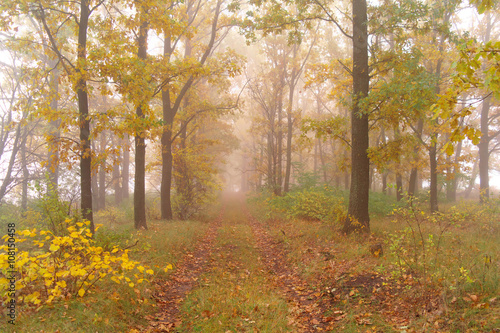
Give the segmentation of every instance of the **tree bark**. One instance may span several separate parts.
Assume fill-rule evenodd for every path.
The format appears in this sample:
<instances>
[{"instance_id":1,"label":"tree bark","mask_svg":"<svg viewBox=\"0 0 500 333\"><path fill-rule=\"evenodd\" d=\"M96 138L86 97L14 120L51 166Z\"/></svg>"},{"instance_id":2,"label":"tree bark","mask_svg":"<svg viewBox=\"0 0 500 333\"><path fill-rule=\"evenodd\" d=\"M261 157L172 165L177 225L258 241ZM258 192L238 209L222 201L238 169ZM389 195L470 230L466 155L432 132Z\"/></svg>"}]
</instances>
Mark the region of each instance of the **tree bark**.
<instances>
[{"instance_id":1,"label":"tree bark","mask_svg":"<svg viewBox=\"0 0 500 333\"><path fill-rule=\"evenodd\" d=\"M438 211L438 195L437 162L437 135L433 133L429 150L430 168L430 209L431 213Z\"/></svg>"},{"instance_id":2,"label":"tree bark","mask_svg":"<svg viewBox=\"0 0 500 333\"><path fill-rule=\"evenodd\" d=\"M23 214L27 211L28 195L29 170L27 164L27 149L26 147L28 134L25 128L21 145L21 154L22 172L23 176L22 181L22 185L21 206L21 210Z\"/></svg>"},{"instance_id":3,"label":"tree bark","mask_svg":"<svg viewBox=\"0 0 500 333\"><path fill-rule=\"evenodd\" d=\"M135 175L134 198L134 224L136 229L147 228L145 201L145 156L146 152L145 135L143 131L142 131L135 134ZM139 29L138 44L138 58L144 62L147 58L147 47L148 29L149 23L142 19ZM136 117L140 119L144 118L143 106L140 103L136 108Z\"/></svg>"},{"instance_id":4,"label":"tree bark","mask_svg":"<svg viewBox=\"0 0 500 333\"><path fill-rule=\"evenodd\" d=\"M491 101L491 97L487 96L483 102L481 112L480 126L481 134L481 139L478 146L479 150L479 167L480 189L480 202L484 203L488 201L490 196L489 181L489 145L490 141L489 132L489 112ZM490 42L492 26L491 13L488 12L485 16L486 24L486 28L483 41L485 43ZM483 70L485 69L483 64Z\"/></svg>"},{"instance_id":5,"label":"tree bark","mask_svg":"<svg viewBox=\"0 0 500 333\"><path fill-rule=\"evenodd\" d=\"M49 135L47 163L47 170L49 181L48 192L57 193L58 189L59 171L59 148L58 148L60 136L59 125L60 127L61 121L59 120L52 120L49 124ZM60 76L56 59L54 59L49 61L49 66L53 68L50 74L49 84L50 90L50 106L51 112L57 113L58 109L59 77Z\"/></svg>"},{"instance_id":6,"label":"tree bark","mask_svg":"<svg viewBox=\"0 0 500 333\"><path fill-rule=\"evenodd\" d=\"M344 222L343 231L348 234L352 232L364 232L368 233L370 231L368 203L369 199L369 160L367 152L369 145L369 127L368 114L362 110L360 103L364 98L368 96L369 88L369 72L368 59L367 6L366 0L353 0L353 101L351 117L351 146L352 144L351 182L348 211L348 215Z\"/></svg>"},{"instance_id":7,"label":"tree bark","mask_svg":"<svg viewBox=\"0 0 500 333\"><path fill-rule=\"evenodd\" d=\"M129 190L130 168L130 164L129 135L125 134L123 139L122 142L123 151L122 184L122 195L125 200L129 199L129 194L130 188Z\"/></svg>"},{"instance_id":8,"label":"tree bark","mask_svg":"<svg viewBox=\"0 0 500 333\"><path fill-rule=\"evenodd\" d=\"M408 189L408 195L410 196L414 196L417 192L417 183L418 169L417 165L414 165L411 170L410 175ZM416 133L418 140L421 140L423 130L424 122L422 118L420 118L417 123L417 133ZM414 163L417 164L418 162L419 147L416 145L413 151L413 155Z\"/></svg>"},{"instance_id":9,"label":"tree bark","mask_svg":"<svg viewBox=\"0 0 500 333\"><path fill-rule=\"evenodd\" d=\"M77 80L76 84L79 110L80 134L81 154L80 164L81 178L81 210L83 219L89 221L91 233L95 234L95 228L93 220L92 201L92 158L90 140L90 124L87 85L85 70L82 66L85 66L86 60L87 32L90 13L88 0L81 0L78 36L77 66L76 68Z\"/></svg>"},{"instance_id":10,"label":"tree bark","mask_svg":"<svg viewBox=\"0 0 500 333\"><path fill-rule=\"evenodd\" d=\"M98 197L99 197L96 207L97 210L105 209L106 207L106 167L104 159L99 166L99 170L98 175L99 179L98 183L99 193ZM106 131L100 132L100 153L104 154L106 149Z\"/></svg>"},{"instance_id":11,"label":"tree bark","mask_svg":"<svg viewBox=\"0 0 500 333\"><path fill-rule=\"evenodd\" d=\"M489 111L490 107L491 97L487 97L482 104L480 125L481 133L481 139L479 145L479 167L480 189L480 202L484 203L488 201L490 196L489 181L489 140L490 142L489 133Z\"/></svg>"},{"instance_id":12,"label":"tree bark","mask_svg":"<svg viewBox=\"0 0 500 333\"><path fill-rule=\"evenodd\" d=\"M113 170L112 174L114 191L115 206L116 206L120 205L122 200L121 187L120 166L121 162L121 158L117 157L118 161L116 161L113 165ZM113 142L115 147L119 147L119 139L115 136L113 136Z\"/></svg>"}]
</instances>

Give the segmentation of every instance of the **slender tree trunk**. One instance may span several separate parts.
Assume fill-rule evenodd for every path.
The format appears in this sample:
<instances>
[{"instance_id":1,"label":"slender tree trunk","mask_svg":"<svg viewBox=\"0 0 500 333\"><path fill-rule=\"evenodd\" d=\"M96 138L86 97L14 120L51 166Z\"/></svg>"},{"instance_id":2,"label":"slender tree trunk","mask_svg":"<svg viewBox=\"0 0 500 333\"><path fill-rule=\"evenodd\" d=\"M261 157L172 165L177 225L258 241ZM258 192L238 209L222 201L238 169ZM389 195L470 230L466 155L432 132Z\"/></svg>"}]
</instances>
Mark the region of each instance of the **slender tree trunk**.
<instances>
[{"instance_id":1,"label":"slender tree trunk","mask_svg":"<svg viewBox=\"0 0 500 333\"><path fill-rule=\"evenodd\" d=\"M175 101L171 102L168 88L162 90L162 101L164 128L161 139L162 149L162 169L161 196L160 200L161 204L161 218L169 220L173 219L171 200L172 170L173 168L172 145L173 123L178 110L184 97L188 92L195 80L194 76L190 76L180 90ZM210 40L199 62L199 66L203 66L211 54L215 43L219 17L221 10L222 1L218 0L215 8L213 12L213 18L211 26ZM164 57L165 61L169 61L173 50L171 43L171 37L169 32L164 32ZM190 9L191 7L188 2L186 15L189 18L191 14Z\"/></svg>"},{"instance_id":2,"label":"slender tree trunk","mask_svg":"<svg viewBox=\"0 0 500 333\"><path fill-rule=\"evenodd\" d=\"M103 159L99 166L99 170L98 174L99 180L99 184L98 188L99 188L98 194L97 210L101 210L106 208L106 163ZM106 131L102 131L100 134L100 153L104 155L106 148Z\"/></svg>"},{"instance_id":3,"label":"slender tree trunk","mask_svg":"<svg viewBox=\"0 0 500 333\"><path fill-rule=\"evenodd\" d=\"M431 213L438 211L438 182L437 175L438 177L437 168L437 135L433 134L431 140L431 145L429 149L430 169L430 209Z\"/></svg>"},{"instance_id":4,"label":"slender tree trunk","mask_svg":"<svg viewBox=\"0 0 500 333\"><path fill-rule=\"evenodd\" d=\"M12 150L8 165L5 173L3 176L3 181L0 187L0 204L3 199L8 192L10 186L14 179L12 177L12 173L18 153L20 148L20 144L22 140L21 129L22 125L18 123L17 127Z\"/></svg>"},{"instance_id":5,"label":"slender tree trunk","mask_svg":"<svg viewBox=\"0 0 500 333\"><path fill-rule=\"evenodd\" d=\"M368 96L369 88L369 82L367 16L367 5L366 0L353 0L353 101L351 117L351 146L352 144L351 182L348 211L348 215L344 222L343 231L348 234L352 232L364 232L368 233L370 230L370 221L368 208L369 194L369 161L368 157L369 139L369 126L368 115L361 107L361 101Z\"/></svg>"},{"instance_id":6,"label":"slender tree trunk","mask_svg":"<svg viewBox=\"0 0 500 333\"><path fill-rule=\"evenodd\" d=\"M403 190L402 179L402 175L398 172L396 172L396 198L398 202L402 200L403 198Z\"/></svg>"},{"instance_id":7,"label":"slender tree trunk","mask_svg":"<svg viewBox=\"0 0 500 333\"><path fill-rule=\"evenodd\" d=\"M464 196L467 200L468 199L475 186L475 184L478 172L478 165L477 161L474 161L473 166L472 172L467 189L465 191Z\"/></svg>"},{"instance_id":8,"label":"slender tree trunk","mask_svg":"<svg viewBox=\"0 0 500 333\"><path fill-rule=\"evenodd\" d=\"M93 208L94 212L95 212L99 211L100 207L99 200L99 192L98 175L98 171L94 168L92 171L92 192ZM94 140L91 144L91 146L93 151L97 151L96 143Z\"/></svg>"},{"instance_id":9,"label":"slender tree trunk","mask_svg":"<svg viewBox=\"0 0 500 333\"><path fill-rule=\"evenodd\" d=\"M121 158L118 158L118 162L117 160L113 165L113 170L112 174L114 191L115 206L119 206L120 205L122 200L121 189L121 183L120 170ZM119 139L115 136L113 136L113 142L115 147L119 147Z\"/></svg>"},{"instance_id":10,"label":"slender tree trunk","mask_svg":"<svg viewBox=\"0 0 500 333\"><path fill-rule=\"evenodd\" d=\"M136 229L140 229L142 228L147 229L145 194L145 162L146 148L144 130L143 129L135 135L135 175L134 198L134 224ZM141 18L141 23L139 28L138 43L138 56L139 60L145 62L147 58L147 47L148 29L149 23L145 21ZM143 107L140 103L136 109L136 117L139 119L143 119L145 115L144 114Z\"/></svg>"},{"instance_id":11,"label":"slender tree trunk","mask_svg":"<svg viewBox=\"0 0 500 333\"><path fill-rule=\"evenodd\" d=\"M419 158L419 147L416 145L413 151L413 161L414 165L411 170L410 175L408 189L408 195L411 196L415 196L415 195L417 191L417 184L418 168L417 166ZM422 136L423 129L424 123L423 119L420 118L417 123L417 133L416 133L418 140L420 140Z\"/></svg>"},{"instance_id":12,"label":"slender tree trunk","mask_svg":"<svg viewBox=\"0 0 500 333\"><path fill-rule=\"evenodd\" d=\"M479 166L480 188L480 202L484 203L488 201L490 196L489 181L489 143L491 138L489 136L489 112L491 101L491 97L489 96L485 98L482 104L480 125L481 135L481 140L478 146L479 150ZM491 17L491 13L487 12L485 16L486 24L485 34L483 39L484 43L489 42L491 38L492 22ZM483 66L483 70L485 70L484 65Z\"/></svg>"},{"instance_id":13,"label":"slender tree trunk","mask_svg":"<svg viewBox=\"0 0 500 333\"><path fill-rule=\"evenodd\" d=\"M283 105L283 87L280 87L281 91L279 95L278 106L278 122L277 145L277 156L276 179L276 194L280 196L282 195L283 169L282 165L283 153L283 109L282 111Z\"/></svg>"},{"instance_id":14,"label":"slender tree trunk","mask_svg":"<svg viewBox=\"0 0 500 333\"><path fill-rule=\"evenodd\" d=\"M129 190L130 168L130 161L129 138L128 134L125 134L123 140L122 139L123 155L122 180L122 191L123 199L127 200L128 198L129 200L129 194L130 188Z\"/></svg>"},{"instance_id":15,"label":"slender tree trunk","mask_svg":"<svg viewBox=\"0 0 500 333\"><path fill-rule=\"evenodd\" d=\"M455 154L455 159L453 169L453 178L451 182L451 193L449 199L450 201L455 202L457 199L458 177L460 166L459 168L459 164L462 148L463 142L462 140L458 142Z\"/></svg>"},{"instance_id":16,"label":"slender tree trunk","mask_svg":"<svg viewBox=\"0 0 500 333\"><path fill-rule=\"evenodd\" d=\"M490 107L491 97L487 97L483 102L481 112L481 118L480 122L481 132L481 139L479 145L479 167L480 189L480 202L484 203L488 201L490 196L489 181L489 140L490 142L489 133L489 111Z\"/></svg>"},{"instance_id":17,"label":"slender tree trunk","mask_svg":"<svg viewBox=\"0 0 500 333\"><path fill-rule=\"evenodd\" d=\"M27 146L26 148L28 134L25 128L21 145L21 158L23 179L22 180L22 185L21 206L21 210L23 214L27 211L28 195L29 170L27 164Z\"/></svg>"},{"instance_id":18,"label":"slender tree trunk","mask_svg":"<svg viewBox=\"0 0 500 333\"><path fill-rule=\"evenodd\" d=\"M47 169L49 180L48 190L57 193L58 189L59 171L59 144L60 134L59 127L61 123L59 119L50 121L49 126L48 158ZM50 106L51 112L56 113L58 109L59 78L60 74L58 69L56 60L50 60L49 65L52 69L49 80L50 94Z\"/></svg>"},{"instance_id":19,"label":"slender tree trunk","mask_svg":"<svg viewBox=\"0 0 500 333\"><path fill-rule=\"evenodd\" d=\"M297 68L293 67L291 77L292 82L289 85L289 91L287 113L287 132L286 155L286 165L284 185L284 193L288 192L290 188L290 182L292 159L292 149L293 127L293 122L292 115L294 99L295 84L294 83L296 73L296 69Z\"/></svg>"}]
</instances>

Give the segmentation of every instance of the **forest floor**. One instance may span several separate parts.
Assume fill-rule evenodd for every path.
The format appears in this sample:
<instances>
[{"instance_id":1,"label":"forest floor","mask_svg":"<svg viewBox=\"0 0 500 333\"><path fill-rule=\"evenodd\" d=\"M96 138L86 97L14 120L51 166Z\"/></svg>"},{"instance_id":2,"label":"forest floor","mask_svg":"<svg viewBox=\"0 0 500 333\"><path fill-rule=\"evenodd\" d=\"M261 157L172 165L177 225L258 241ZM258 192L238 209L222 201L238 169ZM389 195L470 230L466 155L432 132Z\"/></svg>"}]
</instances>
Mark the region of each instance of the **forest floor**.
<instances>
[{"instance_id":1,"label":"forest floor","mask_svg":"<svg viewBox=\"0 0 500 333\"><path fill-rule=\"evenodd\" d=\"M254 205L247 206L245 198L233 195L225 199L219 212L207 221L160 221L150 224L150 230L135 232L108 229L106 232L138 245L132 248L131 257L151 267L160 268L172 263L173 269L166 273L159 272L149 285L135 288L118 287L113 283L98 285L83 298L74 298L21 313L16 326L4 330L0 323L0 332L125 332L129 333L186 332L407 332L500 332L500 300L490 292L468 291L452 294L432 283L422 273L410 272L395 276L388 256L383 233L376 230L369 236L346 236L339 233L332 223L296 220L271 220L262 218L262 212ZM372 254L369 247L374 244L383 244L385 253ZM498 285L498 262L494 275L486 276L494 287ZM495 231L485 230L492 239L497 239ZM496 242L489 250L495 251L499 248ZM374 225L383 225L378 219Z\"/></svg>"},{"instance_id":2,"label":"forest floor","mask_svg":"<svg viewBox=\"0 0 500 333\"><path fill-rule=\"evenodd\" d=\"M140 327L136 331L157 332L475 332L500 332L498 300L490 295L478 295L469 295L458 301L453 299L449 307L442 290L431 285L422 285L421 280L409 273L395 279L383 267L383 259L370 253L368 245L379 242L373 234L368 241L324 231L325 225L313 222L259 221L248 211L244 198L233 198L225 203L223 211L210 225L205 235L194 250L184 255L171 278L158 282L155 297L159 305L156 315L148 317L148 328Z\"/></svg>"}]
</instances>

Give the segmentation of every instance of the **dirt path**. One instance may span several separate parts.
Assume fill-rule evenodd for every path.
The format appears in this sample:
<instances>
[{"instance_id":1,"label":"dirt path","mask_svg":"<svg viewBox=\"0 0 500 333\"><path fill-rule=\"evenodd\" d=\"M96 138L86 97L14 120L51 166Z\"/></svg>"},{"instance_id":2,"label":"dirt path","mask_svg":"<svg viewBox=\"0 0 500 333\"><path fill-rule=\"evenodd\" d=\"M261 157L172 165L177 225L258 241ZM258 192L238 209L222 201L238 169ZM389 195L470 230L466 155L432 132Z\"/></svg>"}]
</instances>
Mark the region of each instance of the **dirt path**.
<instances>
[{"instance_id":1,"label":"dirt path","mask_svg":"<svg viewBox=\"0 0 500 333\"><path fill-rule=\"evenodd\" d=\"M147 332L255 332L322 332L330 330L328 320L324 314L328 306L322 302L321 293L312 289L299 275L289 262L283 247L272 238L261 223L252 217L246 208L243 200L231 199L229 205L228 212L224 212L214 221L194 252L186 255L181 261L175 272L165 281L157 282L155 298L161 310L153 317L147 319L151 322Z\"/></svg>"},{"instance_id":2,"label":"dirt path","mask_svg":"<svg viewBox=\"0 0 500 333\"><path fill-rule=\"evenodd\" d=\"M199 277L208 267L208 260L213 248L213 244L222 221L224 209L220 214L211 224L204 236L199 242L192 253L187 253L180 261L174 273L170 276L168 280L157 281L155 291L154 298L159 306L159 312L154 316L147 318L149 321L149 326L145 332L173 332L180 323L179 318L179 313L180 305L183 301L185 297L196 285Z\"/></svg>"},{"instance_id":3,"label":"dirt path","mask_svg":"<svg viewBox=\"0 0 500 333\"><path fill-rule=\"evenodd\" d=\"M247 218L252 228L256 240L262 254L262 258L279 287L283 292L287 300L292 304L293 324L301 332L320 332L330 330L329 324L330 318L325 316L328 305L322 299L322 292L314 290L302 279L288 261L283 246L272 238L261 224L246 210Z\"/></svg>"}]
</instances>

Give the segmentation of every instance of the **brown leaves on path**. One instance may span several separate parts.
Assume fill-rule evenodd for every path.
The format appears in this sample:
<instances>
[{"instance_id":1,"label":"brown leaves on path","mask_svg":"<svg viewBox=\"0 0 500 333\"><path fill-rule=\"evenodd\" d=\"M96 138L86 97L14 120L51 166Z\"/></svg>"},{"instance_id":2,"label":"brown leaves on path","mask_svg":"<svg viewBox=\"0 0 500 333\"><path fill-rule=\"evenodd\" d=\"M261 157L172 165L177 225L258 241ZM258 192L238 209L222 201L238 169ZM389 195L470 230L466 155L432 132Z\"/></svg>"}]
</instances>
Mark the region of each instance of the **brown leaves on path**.
<instances>
[{"instance_id":1,"label":"brown leaves on path","mask_svg":"<svg viewBox=\"0 0 500 333\"><path fill-rule=\"evenodd\" d=\"M208 268L208 260L212 252L217 231L221 224L224 211L222 211L215 221L213 221L203 238L198 243L192 253L188 253L181 259L174 272L167 280L156 281L156 291L153 297L156 301L159 307L157 315L145 317L149 322L149 327L144 331L149 333L164 332L174 332L176 327L180 326L179 309L186 295L196 286L199 276Z\"/></svg>"},{"instance_id":2,"label":"brown leaves on path","mask_svg":"<svg viewBox=\"0 0 500 333\"><path fill-rule=\"evenodd\" d=\"M260 223L252 216L246 212L258 246L261 252L263 261L275 279L276 284L283 292L286 298L290 303L292 307L291 317L289 323L297 328L299 332L318 332L327 331L331 329L330 325L331 317L324 317L329 305L322 297L322 292L313 290L299 275L286 258L286 253L283 247L273 239Z\"/></svg>"}]
</instances>

